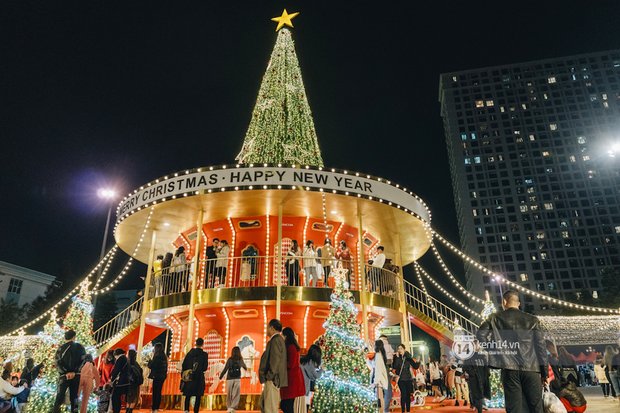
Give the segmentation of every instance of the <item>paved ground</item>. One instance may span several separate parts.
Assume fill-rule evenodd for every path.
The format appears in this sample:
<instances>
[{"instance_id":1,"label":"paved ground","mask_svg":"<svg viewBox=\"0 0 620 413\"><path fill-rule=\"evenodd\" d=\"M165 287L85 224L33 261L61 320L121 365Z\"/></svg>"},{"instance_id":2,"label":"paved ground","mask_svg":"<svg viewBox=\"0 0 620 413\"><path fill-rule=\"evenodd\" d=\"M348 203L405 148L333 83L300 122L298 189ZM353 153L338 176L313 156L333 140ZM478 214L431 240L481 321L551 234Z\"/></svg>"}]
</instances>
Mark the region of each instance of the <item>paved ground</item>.
<instances>
[{"instance_id":1,"label":"paved ground","mask_svg":"<svg viewBox=\"0 0 620 413\"><path fill-rule=\"evenodd\" d=\"M588 403L587 412L592 413L620 413L620 402L615 402L608 398L604 398L600 386L584 387L580 388ZM438 413L471 413L474 412L467 407L454 407L454 401L447 400L440 404L431 402L433 398L428 398L425 406L418 408L412 407L411 410L416 411L431 410ZM505 409L489 409L487 413L505 413ZM141 409L134 412L146 413L150 413L150 410L145 409ZM168 410L162 413L179 413L179 410ZM394 411L400 413L400 409ZM200 411L208 411L203 409ZM255 413L253 410L251 413Z\"/></svg>"}]
</instances>

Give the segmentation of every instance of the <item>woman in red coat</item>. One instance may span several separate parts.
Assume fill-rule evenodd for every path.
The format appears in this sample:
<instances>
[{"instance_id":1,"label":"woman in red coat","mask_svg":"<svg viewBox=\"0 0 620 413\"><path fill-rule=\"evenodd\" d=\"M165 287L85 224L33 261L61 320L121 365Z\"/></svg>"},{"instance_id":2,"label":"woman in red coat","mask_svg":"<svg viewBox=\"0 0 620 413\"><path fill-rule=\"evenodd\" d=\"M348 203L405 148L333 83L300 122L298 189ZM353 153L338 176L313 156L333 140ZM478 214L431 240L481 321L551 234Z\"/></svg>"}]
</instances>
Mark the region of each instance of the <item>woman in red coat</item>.
<instances>
[{"instance_id":1,"label":"woman in red coat","mask_svg":"<svg viewBox=\"0 0 620 413\"><path fill-rule=\"evenodd\" d=\"M285 327L282 332L285 342L287 350L287 366L288 386L280 388L281 402L280 407L284 413L294 413L294 407L295 399L300 398L303 405L305 408L305 386L303 374L300 365L300 348L298 345L295 333L290 327Z\"/></svg>"},{"instance_id":2,"label":"woman in red coat","mask_svg":"<svg viewBox=\"0 0 620 413\"><path fill-rule=\"evenodd\" d=\"M100 383L99 385L101 389L106 383L110 382L111 377L111 373L115 363L114 350L109 350L106 355L105 360L101 363L100 363L98 371L100 376Z\"/></svg>"}]
</instances>

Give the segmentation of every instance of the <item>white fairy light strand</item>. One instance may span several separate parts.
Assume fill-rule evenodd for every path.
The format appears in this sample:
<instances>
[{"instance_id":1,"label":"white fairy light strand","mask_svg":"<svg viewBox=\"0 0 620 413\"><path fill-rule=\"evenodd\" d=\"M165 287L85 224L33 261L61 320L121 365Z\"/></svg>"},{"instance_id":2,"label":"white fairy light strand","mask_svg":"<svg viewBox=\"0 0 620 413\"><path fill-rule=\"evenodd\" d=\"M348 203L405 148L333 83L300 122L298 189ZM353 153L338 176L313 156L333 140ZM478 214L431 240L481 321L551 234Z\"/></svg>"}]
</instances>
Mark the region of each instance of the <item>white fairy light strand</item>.
<instances>
[{"instance_id":1,"label":"white fairy light strand","mask_svg":"<svg viewBox=\"0 0 620 413\"><path fill-rule=\"evenodd\" d=\"M466 261L473 265L480 270L494 277L499 282L504 282L514 288L522 292L550 302L556 304L558 304L572 308L581 309L589 311L595 311L607 313L612 313L619 314L620 310L588 306L585 306L550 297L533 291L519 285L489 270L459 250L442 237L436 232L436 231L432 231L434 236L464 259ZM448 273L446 265L441 261L442 266L463 292L467 291ZM441 259L433 244L431 246L439 259Z\"/></svg>"},{"instance_id":2,"label":"white fairy light strand","mask_svg":"<svg viewBox=\"0 0 620 413\"><path fill-rule=\"evenodd\" d=\"M457 304L462 308L466 310L472 314L482 319L482 315L474 310L473 310L463 303L457 299L442 287L418 264L419 268L421 272L433 285L450 298Z\"/></svg>"}]
</instances>

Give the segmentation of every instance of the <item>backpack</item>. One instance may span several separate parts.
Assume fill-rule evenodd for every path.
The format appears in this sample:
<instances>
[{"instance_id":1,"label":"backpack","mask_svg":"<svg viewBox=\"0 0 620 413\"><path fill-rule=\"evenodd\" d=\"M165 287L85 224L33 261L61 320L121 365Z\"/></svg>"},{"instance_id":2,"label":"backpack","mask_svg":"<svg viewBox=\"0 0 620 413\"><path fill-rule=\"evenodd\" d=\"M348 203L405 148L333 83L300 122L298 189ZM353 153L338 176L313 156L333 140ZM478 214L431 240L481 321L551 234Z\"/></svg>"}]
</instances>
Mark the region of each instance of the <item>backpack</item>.
<instances>
[{"instance_id":1,"label":"backpack","mask_svg":"<svg viewBox=\"0 0 620 413\"><path fill-rule=\"evenodd\" d=\"M143 372L139 365L137 364L131 364L130 367L130 386L133 387L137 387L143 384L144 381L143 376Z\"/></svg>"},{"instance_id":2,"label":"backpack","mask_svg":"<svg viewBox=\"0 0 620 413\"><path fill-rule=\"evenodd\" d=\"M240 378L241 376L241 368L238 361L231 361L231 366L229 370L228 377L233 378Z\"/></svg>"},{"instance_id":3,"label":"backpack","mask_svg":"<svg viewBox=\"0 0 620 413\"><path fill-rule=\"evenodd\" d=\"M59 365L63 367L65 371L69 371L73 363L73 355L71 350L74 344L70 342L68 346L61 353L59 349L55 357L56 365Z\"/></svg>"}]
</instances>

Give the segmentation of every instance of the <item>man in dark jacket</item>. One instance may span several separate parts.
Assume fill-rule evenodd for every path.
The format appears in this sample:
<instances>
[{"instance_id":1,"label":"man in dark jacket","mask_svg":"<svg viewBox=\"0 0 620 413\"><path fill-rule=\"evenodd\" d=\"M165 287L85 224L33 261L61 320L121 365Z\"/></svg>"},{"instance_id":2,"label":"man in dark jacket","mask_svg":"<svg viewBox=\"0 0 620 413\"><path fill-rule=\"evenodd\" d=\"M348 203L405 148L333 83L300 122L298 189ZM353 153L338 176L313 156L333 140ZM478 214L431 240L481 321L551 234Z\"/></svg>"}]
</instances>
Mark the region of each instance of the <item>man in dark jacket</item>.
<instances>
[{"instance_id":1,"label":"man in dark jacket","mask_svg":"<svg viewBox=\"0 0 620 413\"><path fill-rule=\"evenodd\" d=\"M215 267L216 263L217 256L216 252L219 246L219 239L214 237L212 245L207 247L205 253L206 251L206 259L208 260L206 266L206 275L205 280L206 288L213 288L214 282Z\"/></svg>"},{"instance_id":2,"label":"man in dark jacket","mask_svg":"<svg viewBox=\"0 0 620 413\"><path fill-rule=\"evenodd\" d=\"M185 396L185 413L189 413L190 401L192 396L196 396L194 407L194 413L198 413L200 408L201 398L204 394L205 390L205 380L204 373L208 367L208 354L202 350L204 342L202 338L198 338L196 341L196 347L190 350L185 357L182 364L182 371L193 370L193 380L188 382L181 382L183 395Z\"/></svg>"},{"instance_id":3,"label":"man in dark jacket","mask_svg":"<svg viewBox=\"0 0 620 413\"><path fill-rule=\"evenodd\" d=\"M505 394L506 408L506 413L519 413L524 412L543 413L542 386L547 384L548 372L548 363L544 339L539 320L535 316L519 311L519 294L513 290L508 290L503 295L503 305L504 311L492 314L483 322L477 333L477 337L483 348L487 350L489 357L489 367L502 368L502 382Z\"/></svg>"},{"instance_id":4,"label":"man in dark jacket","mask_svg":"<svg viewBox=\"0 0 620 413\"><path fill-rule=\"evenodd\" d=\"M118 348L114 350L114 356L116 359L111 375L111 381L113 385L113 389L111 399L113 413L120 413L121 409L121 401L122 395L126 395L129 388L130 380L130 372L131 370L128 359L125 355L125 350Z\"/></svg>"},{"instance_id":5,"label":"man in dark jacket","mask_svg":"<svg viewBox=\"0 0 620 413\"><path fill-rule=\"evenodd\" d=\"M472 356L464 360L463 370L469 377L468 383L470 392L470 401L471 407L475 409L478 413L482 413L483 409L483 402L485 394L485 383L489 381L488 371L486 367L486 360L484 355L480 353L480 348L478 340L474 340L474 352Z\"/></svg>"},{"instance_id":6,"label":"man in dark jacket","mask_svg":"<svg viewBox=\"0 0 620 413\"><path fill-rule=\"evenodd\" d=\"M53 413L60 413L62 407L64 403L67 388L70 393L71 411L73 413L78 412L78 394L80 379L80 369L82 365L83 359L86 353L84 347L75 341L76 333L72 330L68 330L65 334L66 343L61 346L57 351L55 357L56 367L59 373L59 378L57 394L53 409Z\"/></svg>"},{"instance_id":7,"label":"man in dark jacket","mask_svg":"<svg viewBox=\"0 0 620 413\"><path fill-rule=\"evenodd\" d=\"M267 334L271 337L260 360L259 373L259 382L264 385L259 401L259 408L261 412L268 413L278 413L278 407L280 399L280 387L288 387L287 358L287 352L284 339L281 335L282 329L282 325L280 321L276 319L271 319L267 328Z\"/></svg>"}]
</instances>

